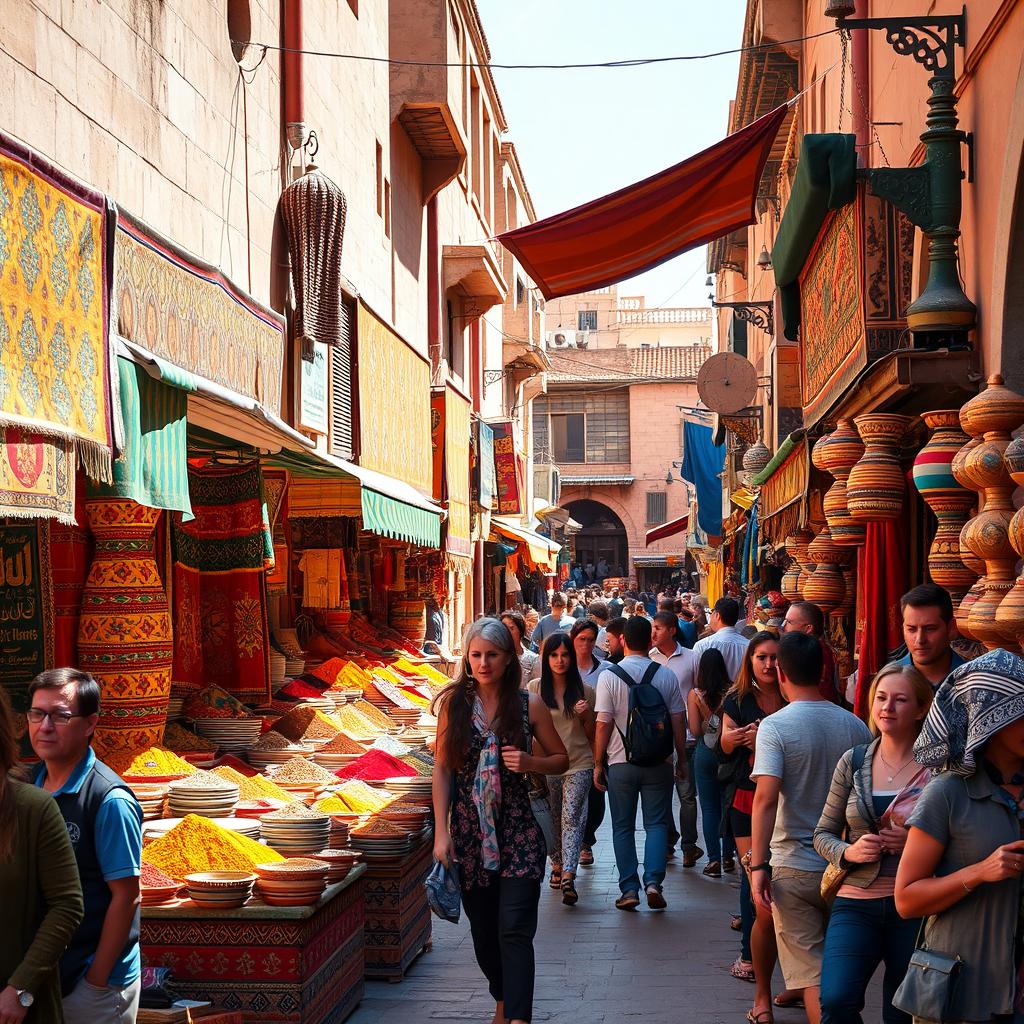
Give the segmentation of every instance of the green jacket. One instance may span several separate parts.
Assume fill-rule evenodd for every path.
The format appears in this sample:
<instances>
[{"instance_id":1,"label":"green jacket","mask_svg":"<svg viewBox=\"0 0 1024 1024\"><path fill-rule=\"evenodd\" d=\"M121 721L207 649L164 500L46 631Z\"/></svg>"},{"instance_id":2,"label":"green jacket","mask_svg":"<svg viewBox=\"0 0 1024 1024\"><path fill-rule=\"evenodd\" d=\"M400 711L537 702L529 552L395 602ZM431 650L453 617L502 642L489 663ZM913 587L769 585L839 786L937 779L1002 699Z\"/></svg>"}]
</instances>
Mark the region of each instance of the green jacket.
<instances>
[{"instance_id":1,"label":"green jacket","mask_svg":"<svg viewBox=\"0 0 1024 1024\"><path fill-rule=\"evenodd\" d=\"M9 985L34 993L34 1002L25 1024L52 1024L63 1020L57 963L82 918L84 906L74 852L60 810L48 792L28 784L10 780L16 803L18 831L12 858L0 862L0 905L3 909L3 926L0 930L0 989Z\"/></svg>"}]
</instances>

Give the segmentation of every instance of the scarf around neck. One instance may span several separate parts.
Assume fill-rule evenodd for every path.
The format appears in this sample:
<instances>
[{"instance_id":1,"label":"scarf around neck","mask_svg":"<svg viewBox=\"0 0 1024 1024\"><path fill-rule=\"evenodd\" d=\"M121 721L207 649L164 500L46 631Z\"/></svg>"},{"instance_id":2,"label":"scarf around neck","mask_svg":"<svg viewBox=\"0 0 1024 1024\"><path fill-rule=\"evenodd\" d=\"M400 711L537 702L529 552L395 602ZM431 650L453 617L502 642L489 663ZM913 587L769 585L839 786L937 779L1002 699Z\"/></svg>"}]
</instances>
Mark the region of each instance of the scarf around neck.
<instances>
[{"instance_id":1,"label":"scarf around neck","mask_svg":"<svg viewBox=\"0 0 1024 1024\"><path fill-rule=\"evenodd\" d=\"M498 847L497 830L498 809L501 803L500 750L498 740L486 718L482 704L478 696L474 696L472 715L473 726L483 735L483 744L479 757L472 792L473 802L477 812L482 832L481 863L484 870L497 871L500 865L500 852Z\"/></svg>"}]
</instances>

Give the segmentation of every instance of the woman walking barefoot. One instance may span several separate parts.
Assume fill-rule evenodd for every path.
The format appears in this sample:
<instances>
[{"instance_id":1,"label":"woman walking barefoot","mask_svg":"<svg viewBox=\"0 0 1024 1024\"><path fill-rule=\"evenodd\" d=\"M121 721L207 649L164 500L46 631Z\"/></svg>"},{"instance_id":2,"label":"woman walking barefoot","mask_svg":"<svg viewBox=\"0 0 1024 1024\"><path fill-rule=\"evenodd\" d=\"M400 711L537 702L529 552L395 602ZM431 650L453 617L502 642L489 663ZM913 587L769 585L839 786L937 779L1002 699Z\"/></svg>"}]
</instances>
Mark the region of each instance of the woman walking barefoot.
<instances>
[{"instance_id":1,"label":"woman walking barefoot","mask_svg":"<svg viewBox=\"0 0 1024 1024\"><path fill-rule=\"evenodd\" d=\"M746 868L751 845L751 815L755 785L750 780L759 722L785 705L780 691L776 667L779 640L774 633L763 631L757 633L749 642L736 683L723 701L721 747L724 754L732 755L733 773L727 791L731 826L737 849ZM734 976L750 980L750 970L756 986L754 1004L747 1018L752 1024L770 1024L773 1020L771 980L777 959L777 947L773 922L770 914L754 906L751 896L749 877L744 869L740 890L742 933L741 956L731 969Z\"/></svg>"},{"instance_id":2,"label":"woman walking barefoot","mask_svg":"<svg viewBox=\"0 0 1024 1024\"><path fill-rule=\"evenodd\" d=\"M595 730L595 690L581 681L573 641L563 633L555 633L544 642L541 658L541 678L529 684L529 692L538 694L550 710L554 725L569 756L569 767L562 775L548 775L554 831L554 848L550 851L552 888L561 888L563 903L572 906L579 900L574 882L577 872L583 833L586 821L588 796L592 785L594 764L592 748ZM591 622L579 626L594 626Z\"/></svg>"},{"instance_id":3,"label":"woman walking barefoot","mask_svg":"<svg viewBox=\"0 0 1024 1024\"><path fill-rule=\"evenodd\" d=\"M525 772L556 774L566 771L569 760L546 706L540 698L520 690L521 670L509 629L497 619L483 618L467 628L459 675L436 699L434 707L438 722L433 798L436 825L434 855L442 864L459 864L463 901L470 924L476 958L496 1002L493 1024L530 1024L536 966L533 945L545 858L544 836L532 813ZM540 753L527 753L534 736Z\"/></svg>"}]
</instances>

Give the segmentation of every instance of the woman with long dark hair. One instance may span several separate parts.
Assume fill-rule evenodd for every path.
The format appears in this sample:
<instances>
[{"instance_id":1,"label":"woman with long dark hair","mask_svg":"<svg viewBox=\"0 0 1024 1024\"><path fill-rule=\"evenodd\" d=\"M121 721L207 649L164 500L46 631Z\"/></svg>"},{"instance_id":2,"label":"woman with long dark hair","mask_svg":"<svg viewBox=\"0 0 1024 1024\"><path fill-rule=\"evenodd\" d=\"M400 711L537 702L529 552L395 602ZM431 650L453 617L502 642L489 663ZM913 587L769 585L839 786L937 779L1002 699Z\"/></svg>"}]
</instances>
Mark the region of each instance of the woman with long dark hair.
<instances>
[{"instance_id":1,"label":"woman with long dark hair","mask_svg":"<svg viewBox=\"0 0 1024 1024\"><path fill-rule=\"evenodd\" d=\"M0 1020L7 1024L43 1024L63 1020L58 962L83 916L84 906L74 851L58 805L46 791L12 777L17 761L17 745L13 717L4 691L0 687L0 905L3 909L4 930L0 945L0 977L7 981L0 993Z\"/></svg>"},{"instance_id":2,"label":"woman with long dark hair","mask_svg":"<svg viewBox=\"0 0 1024 1024\"><path fill-rule=\"evenodd\" d=\"M579 900L574 881L577 873L594 767L592 747L595 730L595 690L582 682L577 665L574 643L563 632L547 637L541 653L541 680L531 682L529 690L539 695L550 710L554 725L569 756L569 767L564 773L548 776L554 831L553 849L549 851L552 868L550 880L551 888L561 888L563 903L572 906Z\"/></svg>"},{"instance_id":3,"label":"woman with long dark hair","mask_svg":"<svg viewBox=\"0 0 1024 1024\"><path fill-rule=\"evenodd\" d=\"M464 653L457 678L436 698L433 707L438 723L433 789L435 823L434 858L448 866L454 861L459 865L463 901L470 923L475 953L496 1003L493 1024L527 1024L531 1020L535 972L533 941L546 854L544 837L531 808L526 773L557 774L568 769L569 760L543 699L520 690L521 669L509 629L497 619L487 617L471 624L464 637Z\"/></svg>"},{"instance_id":4,"label":"woman with long dark hair","mask_svg":"<svg viewBox=\"0 0 1024 1024\"><path fill-rule=\"evenodd\" d=\"M754 907L747 870L751 845L751 817L755 785L750 779L759 721L785 706L776 669L779 639L773 632L760 631L749 641L735 685L729 691L722 703L722 731L719 745L726 760L719 777L727 776L726 797L733 836L744 867L740 880L741 954L730 970L734 977L756 982L755 999L750 1015L751 1024L769 1024L773 1018L771 980L777 958L777 946L771 914Z\"/></svg>"},{"instance_id":5,"label":"woman with long dark hair","mask_svg":"<svg viewBox=\"0 0 1024 1024\"><path fill-rule=\"evenodd\" d=\"M708 860L702 874L716 878L721 877L724 859L732 860L732 847L729 839L722 836L722 826L726 811L724 788L718 779L718 760L714 751L720 737L722 722L722 704L731 684L724 658L718 649L710 649L702 653L695 683L687 695L688 728L697 741L694 750L694 771Z\"/></svg>"}]
</instances>

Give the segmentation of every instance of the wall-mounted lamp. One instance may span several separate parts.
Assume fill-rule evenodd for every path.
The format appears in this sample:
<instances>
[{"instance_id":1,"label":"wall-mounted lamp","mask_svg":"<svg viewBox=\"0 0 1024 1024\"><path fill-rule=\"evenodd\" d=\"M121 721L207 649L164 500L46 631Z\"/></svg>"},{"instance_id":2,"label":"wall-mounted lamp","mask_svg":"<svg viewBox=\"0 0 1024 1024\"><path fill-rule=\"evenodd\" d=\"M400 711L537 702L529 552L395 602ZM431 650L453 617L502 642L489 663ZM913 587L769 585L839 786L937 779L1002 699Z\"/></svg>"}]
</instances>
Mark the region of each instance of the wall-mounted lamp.
<instances>
[{"instance_id":1,"label":"wall-mounted lamp","mask_svg":"<svg viewBox=\"0 0 1024 1024\"><path fill-rule=\"evenodd\" d=\"M758 268L763 271L768 270L772 268L771 257L763 243L761 250L756 262Z\"/></svg>"}]
</instances>

